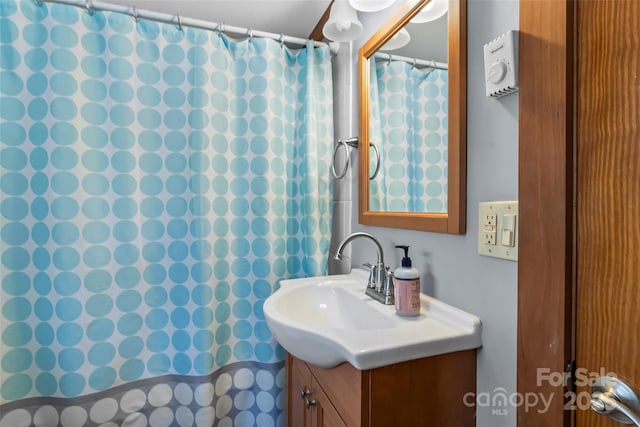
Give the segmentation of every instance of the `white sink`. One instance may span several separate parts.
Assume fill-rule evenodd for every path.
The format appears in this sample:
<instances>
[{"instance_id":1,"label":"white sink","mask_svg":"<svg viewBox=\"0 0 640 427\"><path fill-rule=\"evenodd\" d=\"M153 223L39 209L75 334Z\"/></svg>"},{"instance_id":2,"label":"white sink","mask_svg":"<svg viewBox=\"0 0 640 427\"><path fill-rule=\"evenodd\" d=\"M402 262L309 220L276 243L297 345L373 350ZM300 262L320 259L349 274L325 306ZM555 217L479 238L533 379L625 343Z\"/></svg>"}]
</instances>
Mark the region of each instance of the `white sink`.
<instances>
[{"instance_id":1,"label":"white sink","mask_svg":"<svg viewBox=\"0 0 640 427\"><path fill-rule=\"evenodd\" d=\"M423 294L421 298L422 307L420 315L415 317L396 316L394 306L386 306L365 295L365 290L368 272L355 268L349 275L324 276L280 281L280 289L264 301L264 312L267 323L277 341L291 354L307 362L325 368L333 367L347 361L359 370L370 369L410 360L481 347L481 321L477 317Z\"/></svg>"}]
</instances>

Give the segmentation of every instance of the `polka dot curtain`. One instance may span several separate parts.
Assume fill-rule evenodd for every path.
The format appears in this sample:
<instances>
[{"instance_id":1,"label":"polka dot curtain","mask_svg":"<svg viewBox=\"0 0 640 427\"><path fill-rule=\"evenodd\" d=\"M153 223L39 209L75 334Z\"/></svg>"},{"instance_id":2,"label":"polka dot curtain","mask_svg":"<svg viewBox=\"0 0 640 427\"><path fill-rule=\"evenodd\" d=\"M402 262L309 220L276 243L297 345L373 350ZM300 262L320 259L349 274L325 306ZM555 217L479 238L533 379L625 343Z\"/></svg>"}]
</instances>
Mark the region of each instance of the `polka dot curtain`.
<instances>
[{"instance_id":1,"label":"polka dot curtain","mask_svg":"<svg viewBox=\"0 0 640 427\"><path fill-rule=\"evenodd\" d=\"M380 153L380 170L378 176L370 182L370 210L375 211L426 212L447 212L447 110L447 71L434 69L422 70L402 61L387 61L376 64L372 62L370 87L371 111L370 140L378 146ZM370 171L376 170L376 158L372 149L370 153Z\"/></svg>"},{"instance_id":2,"label":"polka dot curtain","mask_svg":"<svg viewBox=\"0 0 640 427\"><path fill-rule=\"evenodd\" d=\"M283 351L272 338L261 309L265 299L277 288L279 279L326 273L331 221L331 188L330 171L333 111L330 53L327 47L290 50L276 41L258 38L235 40L219 33L131 18L123 14L95 11L57 4L0 0L0 215L1 275L0 298L0 426L39 425L181 425L277 425L283 423Z\"/></svg>"}]
</instances>

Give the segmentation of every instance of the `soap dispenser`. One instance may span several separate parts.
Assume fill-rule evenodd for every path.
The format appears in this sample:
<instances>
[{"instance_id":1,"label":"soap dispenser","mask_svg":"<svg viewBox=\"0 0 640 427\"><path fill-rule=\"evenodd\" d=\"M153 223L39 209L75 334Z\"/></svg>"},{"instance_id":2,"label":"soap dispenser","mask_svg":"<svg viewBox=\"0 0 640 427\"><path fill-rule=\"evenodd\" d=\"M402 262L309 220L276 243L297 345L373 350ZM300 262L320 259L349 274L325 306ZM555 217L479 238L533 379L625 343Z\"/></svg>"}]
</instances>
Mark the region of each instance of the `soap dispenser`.
<instances>
[{"instance_id":1,"label":"soap dispenser","mask_svg":"<svg viewBox=\"0 0 640 427\"><path fill-rule=\"evenodd\" d=\"M395 304L396 314L403 316L415 316L419 315L421 306L420 301L420 275L417 269L412 267L412 262L408 254L409 246L403 245L399 245L395 247L404 250L404 256L401 263L401 267L398 267L394 272Z\"/></svg>"}]
</instances>

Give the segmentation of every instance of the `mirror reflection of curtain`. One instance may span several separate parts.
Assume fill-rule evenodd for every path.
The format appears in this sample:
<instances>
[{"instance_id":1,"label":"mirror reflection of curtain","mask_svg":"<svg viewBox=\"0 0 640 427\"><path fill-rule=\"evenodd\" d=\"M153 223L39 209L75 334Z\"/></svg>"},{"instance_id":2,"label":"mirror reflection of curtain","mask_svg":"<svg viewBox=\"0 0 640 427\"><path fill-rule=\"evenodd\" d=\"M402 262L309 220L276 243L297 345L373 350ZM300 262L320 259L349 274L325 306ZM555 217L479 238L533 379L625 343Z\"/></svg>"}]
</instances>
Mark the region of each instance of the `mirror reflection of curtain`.
<instances>
[{"instance_id":1,"label":"mirror reflection of curtain","mask_svg":"<svg viewBox=\"0 0 640 427\"><path fill-rule=\"evenodd\" d=\"M402 61L385 61L377 64L372 60L370 78L370 140L380 148L380 170L377 177L370 182L370 210L377 211L420 212L447 212L447 125L447 70L421 69ZM376 159L373 149L370 153L370 170L372 174L376 167Z\"/></svg>"}]
</instances>

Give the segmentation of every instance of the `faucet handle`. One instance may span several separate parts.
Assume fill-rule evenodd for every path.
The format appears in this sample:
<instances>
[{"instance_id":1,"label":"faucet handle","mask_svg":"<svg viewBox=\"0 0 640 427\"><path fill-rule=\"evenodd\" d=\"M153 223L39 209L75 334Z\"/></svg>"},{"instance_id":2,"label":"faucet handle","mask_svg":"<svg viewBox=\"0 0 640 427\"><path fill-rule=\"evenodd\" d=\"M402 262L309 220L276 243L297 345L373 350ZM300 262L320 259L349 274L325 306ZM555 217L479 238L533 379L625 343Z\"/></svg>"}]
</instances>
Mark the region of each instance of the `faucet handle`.
<instances>
[{"instance_id":1,"label":"faucet handle","mask_svg":"<svg viewBox=\"0 0 640 427\"><path fill-rule=\"evenodd\" d=\"M369 263L366 263L362 265L368 268L369 268L369 276L367 286L367 288L372 289L377 289L378 278L379 274L379 269L378 265L373 265Z\"/></svg>"},{"instance_id":2,"label":"faucet handle","mask_svg":"<svg viewBox=\"0 0 640 427\"><path fill-rule=\"evenodd\" d=\"M394 273L390 271L390 267L386 266L386 273L383 291L384 296L389 299L390 303L394 303L394 281L393 283Z\"/></svg>"}]
</instances>

